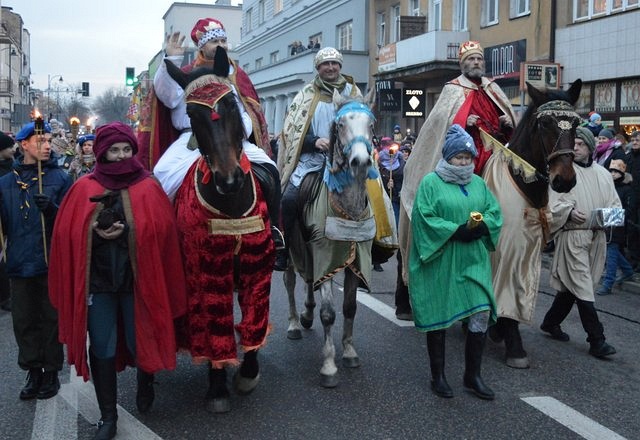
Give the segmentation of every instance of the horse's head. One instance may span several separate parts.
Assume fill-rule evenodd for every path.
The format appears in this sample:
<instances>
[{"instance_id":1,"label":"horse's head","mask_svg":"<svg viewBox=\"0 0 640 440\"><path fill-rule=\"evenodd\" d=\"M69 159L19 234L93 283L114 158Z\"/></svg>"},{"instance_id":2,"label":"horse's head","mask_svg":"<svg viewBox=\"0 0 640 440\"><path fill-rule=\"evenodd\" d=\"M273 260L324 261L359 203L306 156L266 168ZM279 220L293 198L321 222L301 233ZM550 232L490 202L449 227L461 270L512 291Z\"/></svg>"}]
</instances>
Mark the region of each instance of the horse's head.
<instances>
[{"instance_id":1,"label":"horse's head","mask_svg":"<svg viewBox=\"0 0 640 440\"><path fill-rule=\"evenodd\" d=\"M363 181L371 172L372 164L372 149L373 125L376 119L370 109L375 97L375 89L372 88L364 98L353 100L342 97L338 92L334 90L333 101L337 111L331 130L331 145L328 156L329 165L328 172L333 176L333 180L341 182L336 191L341 192L340 187L354 180ZM336 189L331 185L331 189Z\"/></svg>"},{"instance_id":2,"label":"horse's head","mask_svg":"<svg viewBox=\"0 0 640 440\"><path fill-rule=\"evenodd\" d=\"M222 194L233 193L242 187L249 165L241 166L242 143L244 136L244 131L241 114L234 94L232 85L228 78L229 64L226 52L219 46L215 57L213 69L206 67L196 69L187 75L169 61L165 61L169 74L185 91L185 98L187 105L187 113L191 121L191 126L200 151L206 162L213 177L213 182L218 192Z\"/></svg>"},{"instance_id":3,"label":"horse's head","mask_svg":"<svg viewBox=\"0 0 640 440\"><path fill-rule=\"evenodd\" d=\"M576 177L573 165L575 135L576 129L581 120L573 107L579 98L582 82L579 78L570 87L567 91L539 90L527 83L528 92L532 102L524 116L522 121L514 135L514 142L528 142L536 167L541 174L547 177L552 189L558 192L568 192L576 185Z\"/></svg>"}]
</instances>

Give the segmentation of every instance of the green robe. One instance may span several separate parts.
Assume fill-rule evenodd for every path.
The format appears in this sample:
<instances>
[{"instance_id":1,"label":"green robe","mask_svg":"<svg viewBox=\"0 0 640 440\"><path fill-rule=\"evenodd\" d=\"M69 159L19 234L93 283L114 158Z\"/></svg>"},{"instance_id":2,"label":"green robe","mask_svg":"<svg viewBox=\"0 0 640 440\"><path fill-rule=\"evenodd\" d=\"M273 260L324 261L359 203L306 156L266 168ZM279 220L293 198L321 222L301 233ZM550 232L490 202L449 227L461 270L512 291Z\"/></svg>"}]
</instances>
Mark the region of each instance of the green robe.
<instances>
[{"instance_id":1,"label":"green robe","mask_svg":"<svg viewBox=\"0 0 640 440\"><path fill-rule=\"evenodd\" d=\"M415 198L411 223L413 233L409 262L409 289L415 325L418 330L424 332L448 328L456 322L482 311L490 311L490 326L496 321L496 307L492 285L492 276L489 252L495 249L502 223L502 214L498 203L481 178L473 174L471 182L464 187L467 196L459 185L445 182L433 171L422 179ZM466 222L473 211L481 212L491 235L468 243L449 240L459 226Z\"/></svg>"}]
</instances>

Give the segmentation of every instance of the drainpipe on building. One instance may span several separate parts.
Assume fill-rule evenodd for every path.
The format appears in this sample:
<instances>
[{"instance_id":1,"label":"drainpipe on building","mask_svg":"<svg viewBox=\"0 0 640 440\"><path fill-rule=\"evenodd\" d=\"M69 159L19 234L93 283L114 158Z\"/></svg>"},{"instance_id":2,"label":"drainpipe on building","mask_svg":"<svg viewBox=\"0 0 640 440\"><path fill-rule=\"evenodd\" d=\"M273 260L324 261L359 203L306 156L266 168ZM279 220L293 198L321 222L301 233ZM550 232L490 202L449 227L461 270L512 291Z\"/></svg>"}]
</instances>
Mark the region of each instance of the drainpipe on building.
<instances>
[{"instance_id":1,"label":"drainpipe on building","mask_svg":"<svg viewBox=\"0 0 640 440\"><path fill-rule=\"evenodd\" d=\"M555 62L555 51L556 29L557 21L556 17L557 11L557 4L556 0L551 0L551 10L550 14L551 14L550 26L551 26L550 33L549 62Z\"/></svg>"}]
</instances>

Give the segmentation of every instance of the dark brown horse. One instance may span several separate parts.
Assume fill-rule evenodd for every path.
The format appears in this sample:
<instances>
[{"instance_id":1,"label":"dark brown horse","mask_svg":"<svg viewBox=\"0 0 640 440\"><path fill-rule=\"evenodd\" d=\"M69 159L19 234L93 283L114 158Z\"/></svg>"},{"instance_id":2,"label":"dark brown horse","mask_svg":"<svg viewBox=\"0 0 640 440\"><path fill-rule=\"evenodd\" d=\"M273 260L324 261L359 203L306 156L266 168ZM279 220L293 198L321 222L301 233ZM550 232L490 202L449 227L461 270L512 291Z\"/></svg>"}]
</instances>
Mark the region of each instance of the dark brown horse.
<instances>
[{"instance_id":1,"label":"dark brown horse","mask_svg":"<svg viewBox=\"0 0 640 440\"><path fill-rule=\"evenodd\" d=\"M492 256L493 282L498 310L498 324L490 329L489 335L495 342L505 341L507 365L516 368L528 368L529 360L523 346L518 326L519 322L531 323L537 296L541 262L541 251L549 237L547 205L549 188L559 192L568 192L575 186L576 180L573 164L573 151L576 129L581 119L572 107L579 98L582 81L577 79L567 91L541 91L527 84L531 102L516 129L509 144L509 150L535 168L527 175L519 165L518 159L496 151L483 171L483 177L500 203L503 212L504 222L499 242Z\"/></svg>"},{"instance_id":2,"label":"dark brown horse","mask_svg":"<svg viewBox=\"0 0 640 440\"><path fill-rule=\"evenodd\" d=\"M189 144L199 149L201 156L191 167L176 196L175 207L188 284L188 312L183 324L179 329L180 346L189 350L195 361L209 363L209 388L206 396L208 409L215 413L230 411L229 392L226 385L226 367L238 364L235 331L239 334L240 344L245 353L242 363L233 378L238 393L246 394L254 389L260 379L257 352L265 342L269 327L269 299L272 269L275 256L267 209L260 186L243 151L244 131L241 114L231 83L228 78L229 66L226 52L218 47L213 68L199 68L187 75L168 61L167 66L169 73L184 90L193 134ZM233 300L235 290L238 294L238 300L242 314L242 321L234 326Z\"/></svg>"}]
</instances>

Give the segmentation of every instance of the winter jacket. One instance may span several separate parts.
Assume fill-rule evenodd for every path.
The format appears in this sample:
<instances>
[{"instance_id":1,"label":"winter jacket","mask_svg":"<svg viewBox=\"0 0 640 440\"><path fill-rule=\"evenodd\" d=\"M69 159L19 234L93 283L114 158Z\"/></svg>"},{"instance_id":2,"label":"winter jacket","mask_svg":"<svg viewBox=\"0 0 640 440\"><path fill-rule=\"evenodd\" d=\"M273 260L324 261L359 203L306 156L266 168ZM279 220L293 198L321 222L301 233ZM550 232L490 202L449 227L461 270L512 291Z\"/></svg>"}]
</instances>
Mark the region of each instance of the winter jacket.
<instances>
[{"instance_id":1,"label":"winter jacket","mask_svg":"<svg viewBox=\"0 0 640 440\"><path fill-rule=\"evenodd\" d=\"M44 252L41 212L34 202L33 195L40 192L37 177L37 164L24 165L22 157L14 163L12 172L0 177L0 215L4 237L6 242L7 272L9 277L27 278L45 274L48 270ZM50 207L43 212L45 221L46 245L50 247L50 240L57 209L72 182L68 175L58 167L54 158L42 163L42 192L50 197L51 203Z\"/></svg>"}]
</instances>

